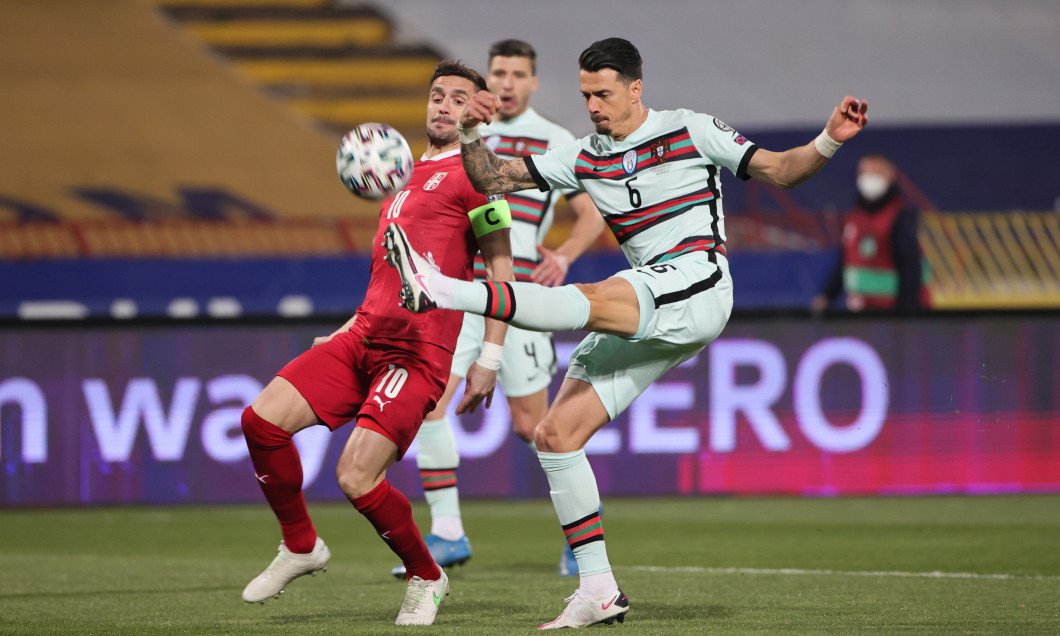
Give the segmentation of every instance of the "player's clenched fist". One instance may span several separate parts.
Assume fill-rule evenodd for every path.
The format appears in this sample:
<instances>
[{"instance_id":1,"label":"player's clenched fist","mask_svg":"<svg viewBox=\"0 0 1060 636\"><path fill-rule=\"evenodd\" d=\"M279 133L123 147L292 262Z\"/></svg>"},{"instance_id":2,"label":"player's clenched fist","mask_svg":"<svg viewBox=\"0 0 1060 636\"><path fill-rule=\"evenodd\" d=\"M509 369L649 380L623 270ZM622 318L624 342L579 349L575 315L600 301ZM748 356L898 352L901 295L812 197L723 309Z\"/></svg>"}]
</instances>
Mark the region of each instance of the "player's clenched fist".
<instances>
[{"instance_id":1,"label":"player's clenched fist","mask_svg":"<svg viewBox=\"0 0 1060 636\"><path fill-rule=\"evenodd\" d=\"M460 125L465 129L473 128L483 123L490 124L493 120L493 116L500 108L500 99L495 95L487 91L479 91L470 100L460 120Z\"/></svg>"}]
</instances>

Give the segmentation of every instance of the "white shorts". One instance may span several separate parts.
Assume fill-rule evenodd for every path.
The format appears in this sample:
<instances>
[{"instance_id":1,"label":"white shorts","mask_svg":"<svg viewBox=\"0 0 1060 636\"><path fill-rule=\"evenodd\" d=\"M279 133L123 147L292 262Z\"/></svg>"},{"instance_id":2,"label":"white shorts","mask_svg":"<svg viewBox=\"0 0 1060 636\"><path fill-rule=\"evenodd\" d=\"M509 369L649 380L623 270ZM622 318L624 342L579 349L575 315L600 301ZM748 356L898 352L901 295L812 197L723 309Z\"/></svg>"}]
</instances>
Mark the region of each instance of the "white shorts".
<instances>
[{"instance_id":1,"label":"white shorts","mask_svg":"<svg viewBox=\"0 0 1060 636\"><path fill-rule=\"evenodd\" d=\"M726 258L719 253L692 252L663 263L623 271L615 274L633 284L640 304L640 324L637 334L630 338L598 333L590 333L573 352L566 377L582 380L591 384L612 419L621 413L649 386L667 371L690 358L719 336L730 316L733 304L733 288Z\"/></svg>"},{"instance_id":2,"label":"white shorts","mask_svg":"<svg viewBox=\"0 0 1060 636\"><path fill-rule=\"evenodd\" d=\"M505 395L509 397L520 397L534 394L548 387L557 368L555 349L549 333L527 331L509 325L505 339L501 364L497 378ZM480 355L486 322L483 316L466 313L458 339L451 369L451 375L466 377L467 371Z\"/></svg>"}]
</instances>

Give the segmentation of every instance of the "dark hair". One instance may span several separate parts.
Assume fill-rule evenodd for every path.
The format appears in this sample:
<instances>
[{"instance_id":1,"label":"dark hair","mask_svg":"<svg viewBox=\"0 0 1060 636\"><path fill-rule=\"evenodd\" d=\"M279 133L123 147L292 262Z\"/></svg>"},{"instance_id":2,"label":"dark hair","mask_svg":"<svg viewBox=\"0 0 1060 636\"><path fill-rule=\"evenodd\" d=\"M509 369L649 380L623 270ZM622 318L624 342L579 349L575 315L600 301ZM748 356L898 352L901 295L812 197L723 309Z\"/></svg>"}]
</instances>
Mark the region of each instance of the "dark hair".
<instances>
[{"instance_id":1,"label":"dark hair","mask_svg":"<svg viewBox=\"0 0 1060 636\"><path fill-rule=\"evenodd\" d=\"M482 75L473 69L464 65L459 60L443 60L438 63L431 78L429 85L433 85L438 78L444 76L455 76L464 78L470 80L477 86L478 90L486 90L486 83Z\"/></svg>"},{"instance_id":2,"label":"dark hair","mask_svg":"<svg viewBox=\"0 0 1060 636\"><path fill-rule=\"evenodd\" d=\"M492 62L493 58L498 56L505 57L527 57L530 61L532 74L536 75L536 52L530 44L524 41L516 39L508 39L496 42L490 47L488 57L488 62Z\"/></svg>"},{"instance_id":3,"label":"dark hair","mask_svg":"<svg viewBox=\"0 0 1060 636\"><path fill-rule=\"evenodd\" d=\"M878 151L873 151L862 155L859 159L868 159L880 161L891 166L895 166L894 162L890 157L883 153Z\"/></svg>"},{"instance_id":4,"label":"dark hair","mask_svg":"<svg viewBox=\"0 0 1060 636\"><path fill-rule=\"evenodd\" d=\"M618 78L627 85L633 81L642 78L642 59L638 50L630 41L620 38L608 38L594 43L582 52L579 58L579 65L581 69L590 72L596 72L608 68L616 71Z\"/></svg>"}]
</instances>

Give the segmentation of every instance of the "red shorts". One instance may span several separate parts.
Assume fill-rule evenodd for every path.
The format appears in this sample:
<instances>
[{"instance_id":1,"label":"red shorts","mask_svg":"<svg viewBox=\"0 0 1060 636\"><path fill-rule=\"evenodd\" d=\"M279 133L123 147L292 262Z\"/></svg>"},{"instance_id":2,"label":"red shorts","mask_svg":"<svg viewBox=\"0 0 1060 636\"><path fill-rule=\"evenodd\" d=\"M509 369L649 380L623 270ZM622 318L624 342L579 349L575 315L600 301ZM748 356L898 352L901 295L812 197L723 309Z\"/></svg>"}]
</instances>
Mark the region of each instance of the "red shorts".
<instances>
[{"instance_id":1,"label":"red shorts","mask_svg":"<svg viewBox=\"0 0 1060 636\"><path fill-rule=\"evenodd\" d=\"M367 340L359 333L345 332L303 353L282 368L277 375L289 381L307 401L316 415L333 431L355 418L358 425L382 434L398 446L400 459L410 446L426 415L432 411L445 390L453 354L440 347L420 342L389 340Z\"/></svg>"}]
</instances>

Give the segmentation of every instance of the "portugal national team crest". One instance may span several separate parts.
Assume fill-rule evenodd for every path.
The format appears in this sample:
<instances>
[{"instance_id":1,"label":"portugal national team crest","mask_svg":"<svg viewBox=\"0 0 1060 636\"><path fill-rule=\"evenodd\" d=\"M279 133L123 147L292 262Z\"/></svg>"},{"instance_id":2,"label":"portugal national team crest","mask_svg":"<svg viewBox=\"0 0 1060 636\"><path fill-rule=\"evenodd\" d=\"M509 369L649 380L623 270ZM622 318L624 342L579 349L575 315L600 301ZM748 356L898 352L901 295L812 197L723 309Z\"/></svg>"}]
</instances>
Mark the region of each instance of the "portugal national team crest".
<instances>
[{"instance_id":1,"label":"portugal national team crest","mask_svg":"<svg viewBox=\"0 0 1060 636\"><path fill-rule=\"evenodd\" d=\"M652 144L651 149L652 154L660 163L665 162L665 157L670 151L670 143L668 139L660 139Z\"/></svg>"},{"instance_id":2,"label":"portugal national team crest","mask_svg":"<svg viewBox=\"0 0 1060 636\"><path fill-rule=\"evenodd\" d=\"M448 172L437 172L426 182L424 184L423 189L427 191L433 190L437 188L446 176Z\"/></svg>"},{"instance_id":3,"label":"portugal national team crest","mask_svg":"<svg viewBox=\"0 0 1060 636\"><path fill-rule=\"evenodd\" d=\"M499 146L501 141L501 135L493 135L485 138L485 144L491 151L495 152Z\"/></svg>"},{"instance_id":4,"label":"portugal national team crest","mask_svg":"<svg viewBox=\"0 0 1060 636\"><path fill-rule=\"evenodd\" d=\"M633 174L637 167L638 159L637 151L635 149L631 149L623 155L622 164L625 173L630 175Z\"/></svg>"}]
</instances>

